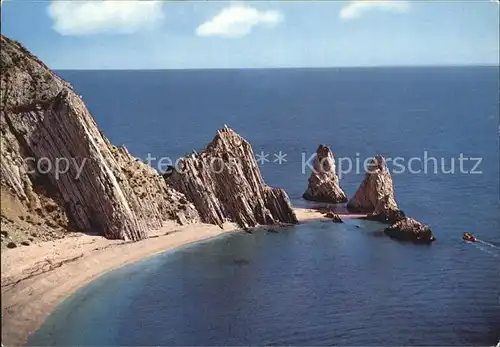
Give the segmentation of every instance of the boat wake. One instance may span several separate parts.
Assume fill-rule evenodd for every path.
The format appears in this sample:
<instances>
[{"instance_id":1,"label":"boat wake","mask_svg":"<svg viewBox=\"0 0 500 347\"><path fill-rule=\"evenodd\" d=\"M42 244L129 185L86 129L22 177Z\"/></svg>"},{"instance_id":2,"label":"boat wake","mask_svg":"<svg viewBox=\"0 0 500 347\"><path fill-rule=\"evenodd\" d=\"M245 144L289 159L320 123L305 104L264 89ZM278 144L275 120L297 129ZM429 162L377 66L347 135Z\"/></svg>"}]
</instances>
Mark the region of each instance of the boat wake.
<instances>
[{"instance_id":1,"label":"boat wake","mask_svg":"<svg viewBox=\"0 0 500 347\"><path fill-rule=\"evenodd\" d=\"M473 244L479 249L482 251L483 251L496 258L500 258L500 252L495 252L490 249L493 248L499 251L500 251L500 247L499 247L488 242L482 240L476 239L476 242L472 243ZM487 246L489 247L484 247ZM487 248L490 247L491 247L491 248Z\"/></svg>"},{"instance_id":2,"label":"boat wake","mask_svg":"<svg viewBox=\"0 0 500 347\"><path fill-rule=\"evenodd\" d=\"M480 243L491 247L495 249L500 250L500 247L489 242L488 242L478 239L475 240Z\"/></svg>"}]
</instances>

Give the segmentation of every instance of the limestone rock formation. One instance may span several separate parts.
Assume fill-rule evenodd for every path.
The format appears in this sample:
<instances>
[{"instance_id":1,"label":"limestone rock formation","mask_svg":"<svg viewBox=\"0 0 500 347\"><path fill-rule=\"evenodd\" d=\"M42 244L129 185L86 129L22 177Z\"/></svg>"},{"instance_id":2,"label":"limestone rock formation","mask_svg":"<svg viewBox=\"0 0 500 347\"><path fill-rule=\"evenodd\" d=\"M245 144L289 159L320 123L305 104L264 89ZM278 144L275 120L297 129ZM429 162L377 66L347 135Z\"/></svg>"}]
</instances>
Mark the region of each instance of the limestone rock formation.
<instances>
[{"instance_id":1,"label":"limestone rock formation","mask_svg":"<svg viewBox=\"0 0 500 347\"><path fill-rule=\"evenodd\" d=\"M352 211L368 213L368 219L390 224L383 232L393 238L405 241L412 241L420 243L428 243L435 240L429 227L411 218L406 217L405 213L399 209L394 197L394 192L391 175L387 167L385 160L382 156L378 155L373 158L369 164L363 181L354 196L347 204L348 209Z\"/></svg>"},{"instance_id":2,"label":"limestone rock formation","mask_svg":"<svg viewBox=\"0 0 500 347\"><path fill-rule=\"evenodd\" d=\"M429 226L423 224L414 219L410 218L405 218L384 229L385 234L393 238L403 241L409 241L419 243L430 243L436 240L435 239Z\"/></svg>"},{"instance_id":3,"label":"limestone rock formation","mask_svg":"<svg viewBox=\"0 0 500 347\"><path fill-rule=\"evenodd\" d=\"M308 181L308 187L306 191L303 195L304 199L312 201L334 203L342 203L347 202L347 197L345 193L339 185L339 179L335 171L335 164L333 155L329 147L325 145L320 145L317 149L313 169Z\"/></svg>"},{"instance_id":4,"label":"limestone rock formation","mask_svg":"<svg viewBox=\"0 0 500 347\"><path fill-rule=\"evenodd\" d=\"M1 150L2 230L27 234L58 232L64 234L66 230L94 231L110 238L137 240L147 237L147 230L160 227L165 219L175 219L182 223L200 220L193 204L189 203L181 193L166 185L162 177L153 169L137 160L123 147L115 147L103 136L81 99L70 86L18 43L1 35ZM56 165L66 173L56 170Z\"/></svg>"},{"instance_id":5,"label":"limestone rock formation","mask_svg":"<svg viewBox=\"0 0 500 347\"><path fill-rule=\"evenodd\" d=\"M225 221L234 222L244 228L252 227L258 225L288 223L294 224L298 222L287 194L283 189L269 187L264 182L257 164L250 144L233 130L225 126L219 130L214 138L201 153L194 153L182 159L177 167L165 176L167 183L184 194L196 207L203 222L221 225Z\"/></svg>"},{"instance_id":6,"label":"limestone rock formation","mask_svg":"<svg viewBox=\"0 0 500 347\"><path fill-rule=\"evenodd\" d=\"M381 155L377 155L369 162L364 179L354 196L347 204L347 208L352 211L358 212L369 213L376 215L384 215L396 211L400 211L394 197L394 192L391 174L388 169L385 160Z\"/></svg>"}]
</instances>

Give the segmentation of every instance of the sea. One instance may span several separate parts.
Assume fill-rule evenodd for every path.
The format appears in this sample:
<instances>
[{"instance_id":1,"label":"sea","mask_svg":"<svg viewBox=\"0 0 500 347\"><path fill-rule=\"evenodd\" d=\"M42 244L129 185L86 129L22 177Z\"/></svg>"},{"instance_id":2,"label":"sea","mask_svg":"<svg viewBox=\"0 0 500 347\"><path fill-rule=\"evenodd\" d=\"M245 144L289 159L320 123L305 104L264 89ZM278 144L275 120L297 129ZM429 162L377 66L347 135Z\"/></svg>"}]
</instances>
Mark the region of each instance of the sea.
<instances>
[{"instance_id":1,"label":"sea","mask_svg":"<svg viewBox=\"0 0 500 347\"><path fill-rule=\"evenodd\" d=\"M494 346L500 339L499 74L499 67L398 67L392 68L248 69L222 70L58 71L79 92L103 133L116 145L124 144L133 155L161 171L182 156L203 149L224 125L230 126L250 142L266 183L286 190L295 207L316 207L302 199L311 169L313 154L320 143L329 145L335 155L341 185L351 197L363 179L363 162L377 153L385 157L392 173L396 200L405 213L429 225L438 241L428 246L402 243L383 236L381 223L349 219L343 224L313 222L269 232L264 229L253 233L235 232L166 252L104 275L66 299L29 340L29 345L87 346L164 346L266 345L315 346ZM461 239L464 232L473 233L479 241L472 244Z\"/></svg>"}]
</instances>

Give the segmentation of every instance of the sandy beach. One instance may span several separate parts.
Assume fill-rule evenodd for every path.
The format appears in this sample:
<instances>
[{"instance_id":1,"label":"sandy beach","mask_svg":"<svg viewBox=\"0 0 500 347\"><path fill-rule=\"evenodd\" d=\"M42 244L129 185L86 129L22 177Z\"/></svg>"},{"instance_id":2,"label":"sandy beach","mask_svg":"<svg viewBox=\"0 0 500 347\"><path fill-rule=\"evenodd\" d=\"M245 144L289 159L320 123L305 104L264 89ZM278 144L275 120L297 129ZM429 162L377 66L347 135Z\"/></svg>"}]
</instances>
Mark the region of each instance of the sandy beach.
<instances>
[{"instance_id":1,"label":"sandy beach","mask_svg":"<svg viewBox=\"0 0 500 347\"><path fill-rule=\"evenodd\" d=\"M82 234L54 241L45 242L3 251L1 255L1 264L2 278L1 282L2 300L2 342L4 346L16 346L23 345L30 334L37 330L50 313L65 299L81 287L100 276L110 271L148 257L186 244L207 239L238 228L233 224L226 223L223 230L214 225L196 224L181 226L171 222L153 234L147 239L133 243L115 240L108 240L102 237ZM295 211L300 223L316 220L328 220L318 210L296 208ZM341 218L358 218L364 215L341 214Z\"/></svg>"},{"instance_id":2,"label":"sandy beach","mask_svg":"<svg viewBox=\"0 0 500 347\"><path fill-rule=\"evenodd\" d=\"M66 298L79 288L109 271L173 248L213 237L237 228L228 222L222 231L218 226L201 224L181 226L172 223L155 232L147 239L133 243L107 239L98 236L80 235L3 251L1 257L2 285L2 345L7 346L16 346L23 345L29 335L37 329L54 309Z\"/></svg>"},{"instance_id":3,"label":"sandy beach","mask_svg":"<svg viewBox=\"0 0 500 347\"><path fill-rule=\"evenodd\" d=\"M317 209L293 208L299 221L300 222L304 222L316 220L321 220L325 221L331 219L324 216L324 213L330 209L327 208ZM341 211L334 211L343 219L354 219L363 218L367 216L366 214L358 214L350 213L346 210L342 209Z\"/></svg>"}]
</instances>

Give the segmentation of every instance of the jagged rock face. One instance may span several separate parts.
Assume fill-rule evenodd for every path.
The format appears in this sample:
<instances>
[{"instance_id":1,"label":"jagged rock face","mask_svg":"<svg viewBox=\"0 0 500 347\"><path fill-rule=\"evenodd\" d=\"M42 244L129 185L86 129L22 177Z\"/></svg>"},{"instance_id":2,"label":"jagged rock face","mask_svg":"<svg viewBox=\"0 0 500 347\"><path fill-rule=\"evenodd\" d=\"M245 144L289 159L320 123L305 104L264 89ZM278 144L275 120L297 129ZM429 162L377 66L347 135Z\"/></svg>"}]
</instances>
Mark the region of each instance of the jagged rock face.
<instances>
[{"instance_id":1,"label":"jagged rock face","mask_svg":"<svg viewBox=\"0 0 500 347\"><path fill-rule=\"evenodd\" d=\"M328 146L324 145L320 145L317 149L313 169L308 181L308 187L306 191L303 195L304 199L311 201L334 203L342 203L347 202L347 196L340 186L338 177L335 171L335 164L333 154Z\"/></svg>"},{"instance_id":2,"label":"jagged rock face","mask_svg":"<svg viewBox=\"0 0 500 347\"><path fill-rule=\"evenodd\" d=\"M370 161L363 181L352 199L348 202L347 207L350 210L358 212L372 213L376 215L381 215L385 214L389 211L399 210L398 206L395 200L392 179L391 175L387 167L385 160L382 156L377 155Z\"/></svg>"},{"instance_id":3,"label":"jagged rock face","mask_svg":"<svg viewBox=\"0 0 500 347\"><path fill-rule=\"evenodd\" d=\"M167 183L186 195L189 200L193 202L200 214L203 222L221 225L225 221L232 221L243 227L252 227L257 225L287 223L298 223L297 219L287 194L283 189L269 187L264 183L250 144L233 130L225 127L219 130L210 144L199 154L195 153L181 160L177 168L166 176Z\"/></svg>"},{"instance_id":4,"label":"jagged rock face","mask_svg":"<svg viewBox=\"0 0 500 347\"><path fill-rule=\"evenodd\" d=\"M153 169L138 161L123 148L114 147L101 133L79 96L74 92L69 84L58 77L45 65L16 42L2 36L1 65L2 72L1 89L1 149L1 172L2 204L6 195L16 211L13 216L3 216L8 212L2 205L2 215L12 228L19 224L21 215L51 221L53 228L71 228L82 231L95 231L111 238L138 240L146 237L148 229L161 227L163 219L175 219L182 223L199 220L198 213L182 194L167 186L161 176ZM54 169L55 163L64 159L69 163L67 173L61 174Z\"/></svg>"},{"instance_id":5,"label":"jagged rock face","mask_svg":"<svg viewBox=\"0 0 500 347\"><path fill-rule=\"evenodd\" d=\"M426 225L421 223L414 219L410 218L405 218L384 229L384 233L393 238L403 241L409 241L419 243L430 243L436 240L435 239L430 228Z\"/></svg>"}]
</instances>

